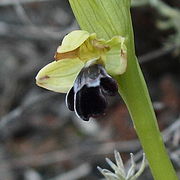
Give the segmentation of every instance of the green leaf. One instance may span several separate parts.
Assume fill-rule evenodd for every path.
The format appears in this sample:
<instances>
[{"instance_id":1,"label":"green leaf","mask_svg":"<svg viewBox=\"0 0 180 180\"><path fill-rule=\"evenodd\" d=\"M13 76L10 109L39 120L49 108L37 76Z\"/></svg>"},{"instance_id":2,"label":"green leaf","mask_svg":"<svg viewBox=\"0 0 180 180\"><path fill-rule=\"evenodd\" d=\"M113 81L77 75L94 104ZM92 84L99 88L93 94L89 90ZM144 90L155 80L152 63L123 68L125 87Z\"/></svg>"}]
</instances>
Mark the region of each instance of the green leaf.
<instances>
[{"instance_id":1,"label":"green leaf","mask_svg":"<svg viewBox=\"0 0 180 180\"><path fill-rule=\"evenodd\" d=\"M66 59L58 61L54 61L46 66L40 70L36 77L36 82L38 86L57 92L64 93L68 92L68 90L72 87L75 80L78 74L82 68L83 68L84 64L82 61L77 58L73 59Z\"/></svg>"}]
</instances>

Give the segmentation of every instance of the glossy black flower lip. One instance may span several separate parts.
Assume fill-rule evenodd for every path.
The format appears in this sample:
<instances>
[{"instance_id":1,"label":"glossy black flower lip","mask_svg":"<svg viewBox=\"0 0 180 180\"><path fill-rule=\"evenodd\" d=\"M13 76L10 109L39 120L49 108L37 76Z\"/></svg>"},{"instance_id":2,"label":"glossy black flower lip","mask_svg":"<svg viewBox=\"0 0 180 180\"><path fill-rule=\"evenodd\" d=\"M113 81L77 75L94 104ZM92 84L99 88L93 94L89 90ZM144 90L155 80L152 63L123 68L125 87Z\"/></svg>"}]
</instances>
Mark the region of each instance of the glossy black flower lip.
<instances>
[{"instance_id":1,"label":"glossy black flower lip","mask_svg":"<svg viewBox=\"0 0 180 180\"><path fill-rule=\"evenodd\" d=\"M94 64L90 66L83 68L77 77L75 81L74 85L67 94L66 99L66 104L70 111L75 111L75 112L77 116L86 121L88 121L90 117L95 117L104 114L105 110L107 106L107 100L106 96L115 96L118 91L118 87L116 82L112 77L108 75L103 66L99 64Z\"/></svg>"}]
</instances>

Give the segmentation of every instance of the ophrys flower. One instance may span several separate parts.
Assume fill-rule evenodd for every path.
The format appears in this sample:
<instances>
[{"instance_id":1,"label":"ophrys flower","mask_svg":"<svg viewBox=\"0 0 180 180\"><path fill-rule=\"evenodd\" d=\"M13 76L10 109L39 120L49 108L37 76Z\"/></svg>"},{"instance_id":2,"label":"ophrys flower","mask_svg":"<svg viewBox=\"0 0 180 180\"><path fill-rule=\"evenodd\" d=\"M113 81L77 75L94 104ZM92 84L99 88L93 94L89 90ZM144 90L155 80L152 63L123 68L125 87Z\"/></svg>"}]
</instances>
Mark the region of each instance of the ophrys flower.
<instances>
[{"instance_id":1,"label":"ophrys flower","mask_svg":"<svg viewBox=\"0 0 180 180\"><path fill-rule=\"evenodd\" d=\"M89 120L90 117L98 115L104 113L107 104L105 95L113 95L117 92L117 88L116 81L110 76L119 75L125 72L127 64L126 50L125 43L125 38L120 36L116 36L109 40L99 39L97 38L95 33L90 34L86 31L80 30L76 30L66 35L62 42L61 46L59 46L55 55L55 61L47 65L39 71L36 77L36 83L40 86L47 89L57 92L64 93L68 92L66 100L68 108L73 111L75 111L78 116L85 120Z\"/></svg>"}]
</instances>

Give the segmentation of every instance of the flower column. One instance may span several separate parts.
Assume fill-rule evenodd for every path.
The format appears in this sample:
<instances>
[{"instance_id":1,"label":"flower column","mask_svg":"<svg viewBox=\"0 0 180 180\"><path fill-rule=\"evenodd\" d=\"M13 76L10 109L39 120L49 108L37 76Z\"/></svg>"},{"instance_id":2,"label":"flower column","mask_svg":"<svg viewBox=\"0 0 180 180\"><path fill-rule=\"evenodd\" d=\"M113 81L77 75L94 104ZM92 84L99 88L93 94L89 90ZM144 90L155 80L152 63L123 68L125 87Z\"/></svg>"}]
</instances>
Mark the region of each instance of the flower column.
<instances>
[{"instance_id":1,"label":"flower column","mask_svg":"<svg viewBox=\"0 0 180 180\"><path fill-rule=\"evenodd\" d=\"M79 24L82 29L87 31L91 33L96 33L99 38L109 39L114 36L119 35L125 38L125 42L127 49L128 64L126 72L122 75L117 76L113 77L118 81L119 88L119 92L126 104L128 108L134 124L137 133L147 157L154 179L159 180L176 180L177 178L174 170L168 156L165 148L157 125L157 121L153 110L152 105L145 82L136 57L135 55L134 46L133 32L131 23L130 12L130 0L69 0L70 4Z\"/></svg>"}]
</instances>

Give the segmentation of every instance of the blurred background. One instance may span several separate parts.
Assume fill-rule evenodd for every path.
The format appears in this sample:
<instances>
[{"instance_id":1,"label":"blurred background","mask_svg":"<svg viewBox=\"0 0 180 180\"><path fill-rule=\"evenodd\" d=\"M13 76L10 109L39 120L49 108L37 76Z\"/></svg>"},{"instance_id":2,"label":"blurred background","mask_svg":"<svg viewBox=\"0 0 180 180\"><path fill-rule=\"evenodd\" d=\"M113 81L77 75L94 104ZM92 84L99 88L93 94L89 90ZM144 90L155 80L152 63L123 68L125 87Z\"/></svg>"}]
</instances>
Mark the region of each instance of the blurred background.
<instances>
[{"instance_id":1,"label":"blurred background","mask_svg":"<svg viewBox=\"0 0 180 180\"><path fill-rule=\"evenodd\" d=\"M118 150L121 154L127 168L129 167L129 153L134 153L136 162L138 165L142 158L142 149L135 133L130 117L121 97L117 96L109 100L109 106L105 116L86 122L81 121L71 112L66 108L64 100L66 94L59 94L48 91L36 86L35 81L35 77L38 71L45 65L53 60L54 54L62 39L67 33L79 28L71 10L69 5L68 0L1 0L0 3L0 180L100 180L104 178L97 169L97 165L103 168L110 168L105 161L105 157L115 160L113 154L114 149ZM176 0L132 0L132 19L134 27L136 50L149 89L160 128L162 132L166 146L174 166L180 177L180 58L180 1ZM153 180L151 174L147 166L140 180Z\"/></svg>"}]
</instances>

